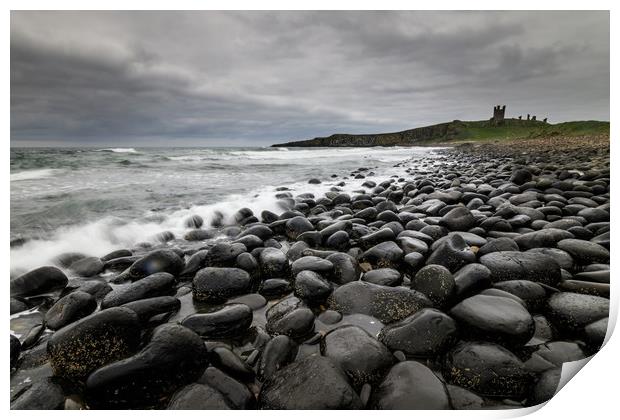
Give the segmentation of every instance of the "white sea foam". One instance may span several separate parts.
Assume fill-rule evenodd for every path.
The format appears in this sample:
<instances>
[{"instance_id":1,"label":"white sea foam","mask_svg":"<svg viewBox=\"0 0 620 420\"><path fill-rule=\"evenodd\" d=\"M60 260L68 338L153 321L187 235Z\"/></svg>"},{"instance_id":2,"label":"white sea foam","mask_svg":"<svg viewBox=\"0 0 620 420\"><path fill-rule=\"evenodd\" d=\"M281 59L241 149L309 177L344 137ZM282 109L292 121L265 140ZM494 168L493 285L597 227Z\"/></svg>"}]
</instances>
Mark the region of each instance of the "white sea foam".
<instances>
[{"instance_id":1,"label":"white sea foam","mask_svg":"<svg viewBox=\"0 0 620 420\"><path fill-rule=\"evenodd\" d=\"M400 161L411 155L414 149L405 147L375 147L371 148L339 148L336 154L334 148L308 148L300 149L276 148L253 151L234 151L229 154L251 160L300 160L332 158L330 159L359 159L361 163L365 159L380 159L392 162Z\"/></svg>"},{"instance_id":2,"label":"white sea foam","mask_svg":"<svg viewBox=\"0 0 620 420\"><path fill-rule=\"evenodd\" d=\"M178 161L200 161L205 159L205 157L204 156L194 155L188 155L184 156L172 156L168 157L169 160Z\"/></svg>"},{"instance_id":3,"label":"white sea foam","mask_svg":"<svg viewBox=\"0 0 620 420\"><path fill-rule=\"evenodd\" d=\"M146 212L143 216L158 216L124 220L109 216L96 220L57 229L47 239L31 240L20 246L10 250L11 271L14 275L43 265L54 264L54 259L60 254L66 252L79 252L93 256L102 256L111 251L122 248L131 248L141 242L153 242L155 236L164 231L170 231L178 238L182 238L189 229L185 227L184 222L190 215L200 215L208 227L218 213L223 213L226 223L233 223L234 213L242 207L248 207L259 217L264 209L280 214L283 210L280 200L275 198L277 186L287 185L293 195L304 193L312 193L318 198L343 179L326 179L320 184L308 184L306 179L302 182L280 184L281 179L274 177L265 177L265 184L259 188L249 188L241 194L227 196L210 205L195 205L185 209L165 212ZM259 151L240 151L224 152L204 150L204 154L171 156L172 160L196 160L213 158L217 160L275 159L308 159L308 162L338 162L345 159L350 159L360 166L365 166L365 157L370 157L376 161L392 162L401 161L418 153L427 154L430 149L394 148L301 149L291 149L287 150L275 149L267 149ZM405 176L406 167L393 167L386 165L376 176L368 176L364 179L348 179L342 191L354 195L353 191L360 189L362 183L368 180L380 182L392 175ZM174 175L189 182L190 173L181 172L165 173L154 172L148 175L157 179L162 174L162 182L168 182ZM219 173L209 173L208 177L211 182L215 181Z\"/></svg>"},{"instance_id":4,"label":"white sea foam","mask_svg":"<svg viewBox=\"0 0 620 420\"><path fill-rule=\"evenodd\" d=\"M199 205L165 214L162 220L155 221L135 220L127 222L115 217L107 217L88 223L59 228L50 239L28 241L22 246L11 249L10 257L12 274L19 274L43 265L54 264L54 259L59 255L66 252L79 252L92 256L102 256L116 249L133 247L139 242L153 242L155 236L164 231L171 231L177 238L181 238L190 230L183 224L190 215L200 215L204 220L205 226L209 226L219 212L223 214L225 224L234 224L234 213L242 207L250 208L258 217L264 209L280 214L285 210L279 200L275 198L275 185L267 185L257 190L244 194L232 195L217 203L206 205ZM287 186L292 194L311 193L318 197L330 189L337 181L318 184L309 184L305 182L294 183ZM360 188L362 183L368 180L382 181L387 177L384 175L349 181L341 191L350 193ZM392 173L397 174L405 169L393 168Z\"/></svg>"},{"instance_id":5,"label":"white sea foam","mask_svg":"<svg viewBox=\"0 0 620 420\"><path fill-rule=\"evenodd\" d=\"M12 182L37 179L48 178L54 176L61 171L54 169L38 169L36 170L29 170L13 173L11 174L10 179L11 183Z\"/></svg>"},{"instance_id":6,"label":"white sea foam","mask_svg":"<svg viewBox=\"0 0 620 420\"><path fill-rule=\"evenodd\" d=\"M133 148L107 148L103 149L99 149L95 151L104 152L125 153L139 153Z\"/></svg>"}]
</instances>

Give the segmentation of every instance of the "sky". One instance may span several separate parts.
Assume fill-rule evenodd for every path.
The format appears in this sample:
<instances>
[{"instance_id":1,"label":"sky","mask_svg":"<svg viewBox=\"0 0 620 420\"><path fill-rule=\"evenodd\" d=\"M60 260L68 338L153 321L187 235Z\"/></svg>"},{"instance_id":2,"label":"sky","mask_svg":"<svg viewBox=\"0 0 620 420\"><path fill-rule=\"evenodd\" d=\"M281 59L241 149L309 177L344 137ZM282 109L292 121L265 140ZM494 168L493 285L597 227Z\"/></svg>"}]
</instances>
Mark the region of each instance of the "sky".
<instances>
[{"instance_id":1,"label":"sky","mask_svg":"<svg viewBox=\"0 0 620 420\"><path fill-rule=\"evenodd\" d=\"M391 132L453 120L480 120L490 118L495 104L506 104L506 117L530 114L556 122L576 120L609 120L610 63L609 13L576 11L490 12L332 12L236 12L202 11L185 12L111 11L59 12L11 11L11 146L256 146L341 133L368 133Z\"/></svg>"}]
</instances>

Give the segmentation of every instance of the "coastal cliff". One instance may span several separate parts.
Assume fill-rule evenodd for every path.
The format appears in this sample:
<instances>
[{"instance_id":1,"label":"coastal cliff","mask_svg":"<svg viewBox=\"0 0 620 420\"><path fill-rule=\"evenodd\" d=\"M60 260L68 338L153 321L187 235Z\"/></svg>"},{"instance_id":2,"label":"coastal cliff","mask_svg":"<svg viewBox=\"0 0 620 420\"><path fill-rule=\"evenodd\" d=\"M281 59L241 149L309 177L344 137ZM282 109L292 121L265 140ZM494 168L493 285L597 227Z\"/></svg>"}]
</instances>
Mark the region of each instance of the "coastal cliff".
<instances>
[{"instance_id":1,"label":"coastal cliff","mask_svg":"<svg viewBox=\"0 0 620 420\"><path fill-rule=\"evenodd\" d=\"M463 123L458 121L448 123L444 123L402 131L390 133L370 134L334 134L328 137L319 137L308 140L297 141L274 145L274 147L281 146L320 147L342 147L353 146L357 147L390 146L409 145L424 141L437 140L449 140L455 138L462 128Z\"/></svg>"},{"instance_id":2,"label":"coastal cliff","mask_svg":"<svg viewBox=\"0 0 620 420\"><path fill-rule=\"evenodd\" d=\"M609 122L591 121L579 121L550 124L544 121L517 119L504 119L501 124L494 124L492 120L474 121L454 121L390 133L366 134L336 134L326 137L317 137L312 139L275 144L271 147L357 147L426 145L461 140L507 140L558 136L563 135L575 136L582 135L609 134Z\"/></svg>"}]
</instances>

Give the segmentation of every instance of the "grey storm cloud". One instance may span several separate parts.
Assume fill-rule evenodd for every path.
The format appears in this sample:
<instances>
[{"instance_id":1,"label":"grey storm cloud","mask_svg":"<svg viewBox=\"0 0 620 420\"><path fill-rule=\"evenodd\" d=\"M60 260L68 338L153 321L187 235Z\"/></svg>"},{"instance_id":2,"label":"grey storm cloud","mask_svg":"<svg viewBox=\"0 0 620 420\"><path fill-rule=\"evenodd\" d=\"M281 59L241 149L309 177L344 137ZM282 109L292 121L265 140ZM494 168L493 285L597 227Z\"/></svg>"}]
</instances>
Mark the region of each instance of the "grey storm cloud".
<instances>
[{"instance_id":1,"label":"grey storm cloud","mask_svg":"<svg viewBox=\"0 0 620 420\"><path fill-rule=\"evenodd\" d=\"M510 116L529 113L555 121L594 119L609 120L609 12L569 12L239 12L201 11L189 12L116 12L110 11L54 12L12 11L11 16L11 144L16 145L69 145L73 144L140 145L262 145L280 141L310 138L337 132L360 133L394 131L456 119L473 120L488 118L493 104L506 104Z\"/></svg>"}]
</instances>

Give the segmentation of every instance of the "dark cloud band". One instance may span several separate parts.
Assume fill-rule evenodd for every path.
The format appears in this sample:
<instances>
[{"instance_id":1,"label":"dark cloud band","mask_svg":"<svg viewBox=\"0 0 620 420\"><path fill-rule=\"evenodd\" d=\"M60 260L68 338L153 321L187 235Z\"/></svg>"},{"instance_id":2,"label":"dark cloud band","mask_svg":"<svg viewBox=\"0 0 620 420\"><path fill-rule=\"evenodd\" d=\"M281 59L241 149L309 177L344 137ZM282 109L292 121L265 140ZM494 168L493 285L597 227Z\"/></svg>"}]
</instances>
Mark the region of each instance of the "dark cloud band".
<instances>
[{"instance_id":1,"label":"dark cloud band","mask_svg":"<svg viewBox=\"0 0 620 420\"><path fill-rule=\"evenodd\" d=\"M399 130L448 120L486 118L493 103L507 103L509 115L532 113L557 121L580 119L609 119L609 13L601 12L201 12L11 12L11 140L13 145L42 144L165 144L260 145L339 132L367 133Z\"/></svg>"}]
</instances>

